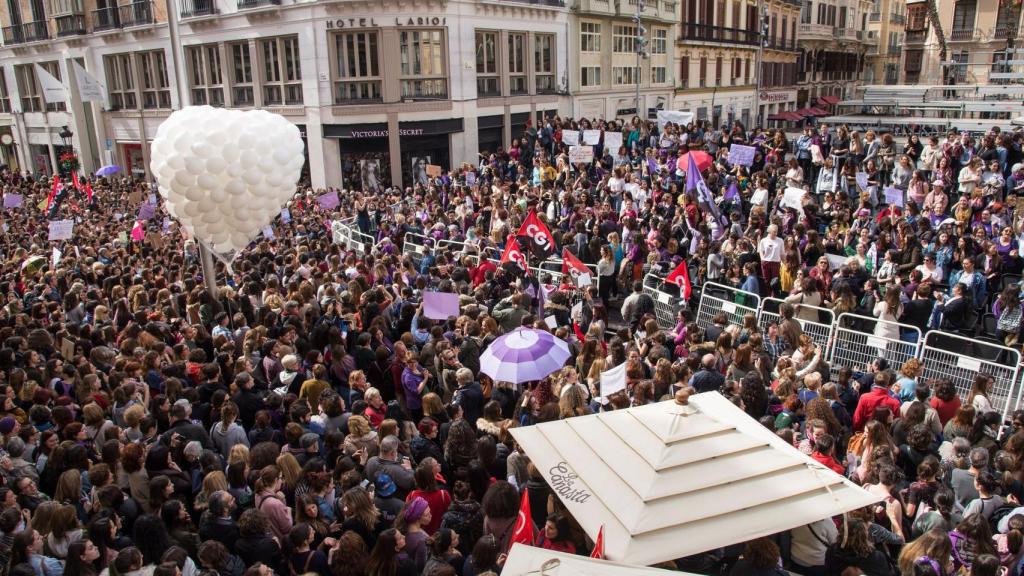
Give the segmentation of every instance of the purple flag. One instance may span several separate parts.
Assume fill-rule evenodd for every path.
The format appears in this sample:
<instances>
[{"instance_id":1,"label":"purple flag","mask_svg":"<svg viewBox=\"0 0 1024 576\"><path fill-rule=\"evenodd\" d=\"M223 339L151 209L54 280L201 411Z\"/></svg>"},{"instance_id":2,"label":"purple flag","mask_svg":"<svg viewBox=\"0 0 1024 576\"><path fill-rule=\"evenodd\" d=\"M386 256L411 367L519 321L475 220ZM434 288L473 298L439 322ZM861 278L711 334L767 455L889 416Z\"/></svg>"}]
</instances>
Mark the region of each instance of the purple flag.
<instances>
[{"instance_id":1,"label":"purple flag","mask_svg":"<svg viewBox=\"0 0 1024 576\"><path fill-rule=\"evenodd\" d=\"M333 191L324 194L317 197L317 204L324 210L332 210L337 208L340 204L340 200L337 191Z\"/></svg>"},{"instance_id":2,"label":"purple flag","mask_svg":"<svg viewBox=\"0 0 1024 576\"><path fill-rule=\"evenodd\" d=\"M698 203L706 206L717 222L721 223L725 225L723 217L716 203L712 194L694 160L693 154L687 156L688 164L686 175L686 192L696 191L697 195Z\"/></svg>"},{"instance_id":3,"label":"purple flag","mask_svg":"<svg viewBox=\"0 0 1024 576\"><path fill-rule=\"evenodd\" d=\"M436 320L446 320L452 316L459 316L460 311L459 298L459 294L439 292L424 292L423 296L424 310L424 315L428 318Z\"/></svg>"},{"instance_id":4,"label":"purple flag","mask_svg":"<svg viewBox=\"0 0 1024 576\"><path fill-rule=\"evenodd\" d=\"M4 195L3 204L3 208L8 209L18 208L22 206L23 200L23 196L19 194L9 193Z\"/></svg>"},{"instance_id":5,"label":"purple flag","mask_svg":"<svg viewBox=\"0 0 1024 576\"><path fill-rule=\"evenodd\" d=\"M726 192L724 196L724 200L729 201L733 201L738 200L740 196L738 186L735 180L733 180Z\"/></svg>"}]
</instances>

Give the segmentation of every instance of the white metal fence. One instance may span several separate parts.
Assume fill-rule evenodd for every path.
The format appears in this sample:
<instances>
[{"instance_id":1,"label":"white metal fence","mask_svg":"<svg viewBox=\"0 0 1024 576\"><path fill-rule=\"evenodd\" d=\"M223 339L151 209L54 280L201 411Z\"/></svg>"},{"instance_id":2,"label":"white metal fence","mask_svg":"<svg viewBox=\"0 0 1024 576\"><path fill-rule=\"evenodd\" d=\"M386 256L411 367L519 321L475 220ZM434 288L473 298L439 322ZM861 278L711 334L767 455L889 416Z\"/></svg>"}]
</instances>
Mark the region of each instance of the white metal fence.
<instances>
[{"instance_id":1,"label":"white metal fence","mask_svg":"<svg viewBox=\"0 0 1024 576\"><path fill-rule=\"evenodd\" d=\"M921 336L920 330L912 326L879 320L875 318L853 314L845 313L839 316L834 327L834 335L829 356L830 365L848 367L854 370L865 370L876 358L885 358L889 363L897 371L907 360L918 357ZM913 335L912 342L879 334L875 328L882 324L888 329L901 333L909 330Z\"/></svg>"},{"instance_id":2,"label":"white metal fence","mask_svg":"<svg viewBox=\"0 0 1024 576\"><path fill-rule=\"evenodd\" d=\"M757 294L714 283L703 284L696 322L702 328L707 328L713 325L715 316L720 313L724 313L729 324L734 324L742 327L745 314L752 314L756 317L760 308L761 299Z\"/></svg>"},{"instance_id":3,"label":"white metal fence","mask_svg":"<svg viewBox=\"0 0 1024 576\"><path fill-rule=\"evenodd\" d=\"M795 304L796 311L795 318L805 333L809 335L822 350L826 352L832 340L834 329L834 314L830 309L800 304ZM768 325L781 323L781 314L780 309L784 301L776 298L764 298L758 316L758 325L764 333L768 331ZM801 318L801 313L806 316L814 315L816 320Z\"/></svg>"},{"instance_id":4,"label":"white metal fence","mask_svg":"<svg viewBox=\"0 0 1024 576\"><path fill-rule=\"evenodd\" d=\"M660 327L669 330L675 327L678 311L688 308L688 303L679 294L677 286L665 284L665 278L655 271L651 271L643 277L643 291L654 299L656 318Z\"/></svg>"},{"instance_id":5,"label":"white metal fence","mask_svg":"<svg viewBox=\"0 0 1024 576\"><path fill-rule=\"evenodd\" d=\"M1019 406L1021 398L1020 362L1021 356L1018 350L945 332L931 331L925 337L920 357L923 365L923 378L928 379L948 379L953 382L961 398L967 399L978 374L990 375L996 381L989 393L989 399L995 409L1002 412L1004 420L1011 410Z\"/></svg>"}]
</instances>

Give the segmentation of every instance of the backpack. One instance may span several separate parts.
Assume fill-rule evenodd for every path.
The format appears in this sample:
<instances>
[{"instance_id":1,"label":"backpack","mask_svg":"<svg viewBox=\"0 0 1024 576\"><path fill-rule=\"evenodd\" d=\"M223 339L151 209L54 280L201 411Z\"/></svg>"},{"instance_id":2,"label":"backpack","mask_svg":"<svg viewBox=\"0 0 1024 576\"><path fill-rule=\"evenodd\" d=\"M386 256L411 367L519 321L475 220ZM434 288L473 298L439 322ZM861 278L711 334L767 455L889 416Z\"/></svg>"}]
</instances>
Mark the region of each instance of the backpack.
<instances>
[{"instance_id":1,"label":"backpack","mask_svg":"<svg viewBox=\"0 0 1024 576\"><path fill-rule=\"evenodd\" d=\"M995 509L989 517L990 526L993 534L999 533L998 526L1001 520L1011 515L1018 507L1015 505L1006 503Z\"/></svg>"}]
</instances>

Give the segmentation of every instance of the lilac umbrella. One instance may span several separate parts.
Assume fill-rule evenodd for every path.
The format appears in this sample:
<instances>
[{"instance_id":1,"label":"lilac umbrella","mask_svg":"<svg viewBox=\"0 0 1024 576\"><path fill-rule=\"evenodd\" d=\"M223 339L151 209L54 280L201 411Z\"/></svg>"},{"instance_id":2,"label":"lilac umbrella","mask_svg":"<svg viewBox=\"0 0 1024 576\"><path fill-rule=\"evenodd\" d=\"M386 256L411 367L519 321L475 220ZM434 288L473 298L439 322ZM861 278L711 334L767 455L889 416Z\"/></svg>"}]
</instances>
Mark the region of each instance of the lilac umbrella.
<instances>
[{"instance_id":1,"label":"lilac umbrella","mask_svg":"<svg viewBox=\"0 0 1024 576\"><path fill-rule=\"evenodd\" d=\"M96 171L96 175L103 177L111 175L121 171L122 169L121 167L114 165L108 165L102 167Z\"/></svg>"},{"instance_id":2,"label":"lilac umbrella","mask_svg":"<svg viewBox=\"0 0 1024 576\"><path fill-rule=\"evenodd\" d=\"M528 328L519 328L497 338L484 352L481 357L481 371L496 381L519 383L540 380L563 367L571 355L567 343L547 332Z\"/></svg>"}]
</instances>

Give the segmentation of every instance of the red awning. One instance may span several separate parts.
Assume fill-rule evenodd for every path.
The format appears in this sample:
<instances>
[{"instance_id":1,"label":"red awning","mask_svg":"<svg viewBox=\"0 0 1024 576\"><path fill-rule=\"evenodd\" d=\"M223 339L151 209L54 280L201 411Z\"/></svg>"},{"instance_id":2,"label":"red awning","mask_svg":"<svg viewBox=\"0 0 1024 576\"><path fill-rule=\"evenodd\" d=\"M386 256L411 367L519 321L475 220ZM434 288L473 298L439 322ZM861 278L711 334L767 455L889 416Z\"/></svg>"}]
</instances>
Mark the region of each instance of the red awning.
<instances>
[{"instance_id":1,"label":"red awning","mask_svg":"<svg viewBox=\"0 0 1024 576\"><path fill-rule=\"evenodd\" d=\"M813 115L812 109L808 108L803 108L792 112L795 114L800 116L801 118L811 116Z\"/></svg>"},{"instance_id":2,"label":"red awning","mask_svg":"<svg viewBox=\"0 0 1024 576\"><path fill-rule=\"evenodd\" d=\"M799 122L803 120L803 116L795 112L791 111L779 112L781 113L772 114L768 116L768 120L771 121Z\"/></svg>"},{"instance_id":3,"label":"red awning","mask_svg":"<svg viewBox=\"0 0 1024 576\"><path fill-rule=\"evenodd\" d=\"M837 104L840 100L839 96L830 95L827 95L819 97L818 102L829 106Z\"/></svg>"},{"instance_id":4,"label":"red awning","mask_svg":"<svg viewBox=\"0 0 1024 576\"><path fill-rule=\"evenodd\" d=\"M831 113L816 107L814 107L809 109L811 116L819 117L820 116L827 116Z\"/></svg>"},{"instance_id":5,"label":"red awning","mask_svg":"<svg viewBox=\"0 0 1024 576\"><path fill-rule=\"evenodd\" d=\"M768 121L784 121L789 120L783 116L786 113L777 113L775 114L770 114L767 118Z\"/></svg>"}]
</instances>

